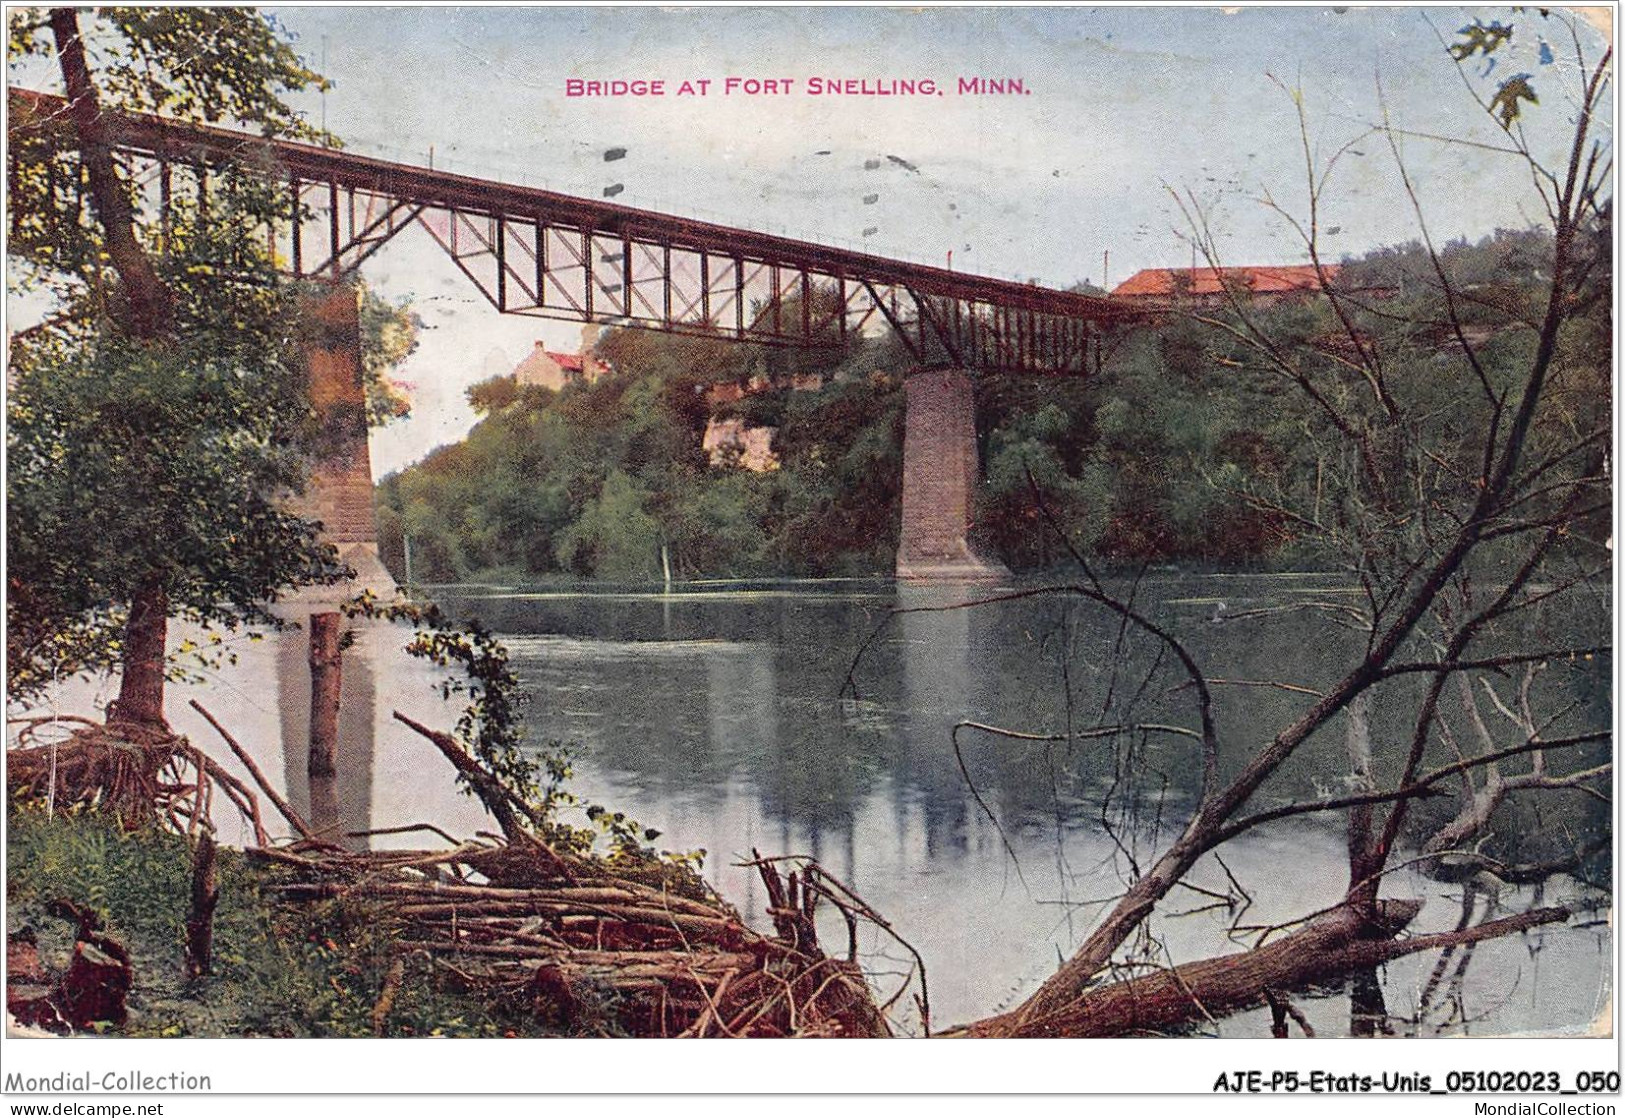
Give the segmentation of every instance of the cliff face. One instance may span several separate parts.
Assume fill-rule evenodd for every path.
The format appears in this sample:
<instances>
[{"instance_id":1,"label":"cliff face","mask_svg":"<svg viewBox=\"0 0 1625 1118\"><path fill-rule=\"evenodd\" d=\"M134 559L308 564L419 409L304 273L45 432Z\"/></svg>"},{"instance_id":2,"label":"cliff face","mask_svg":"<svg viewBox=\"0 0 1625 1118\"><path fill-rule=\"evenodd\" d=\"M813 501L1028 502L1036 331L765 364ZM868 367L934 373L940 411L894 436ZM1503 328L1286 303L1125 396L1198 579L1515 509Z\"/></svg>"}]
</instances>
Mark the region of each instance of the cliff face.
<instances>
[{"instance_id":1,"label":"cliff face","mask_svg":"<svg viewBox=\"0 0 1625 1118\"><path fill-rule=\"evenodd\" d=\"M713 465L723 465L733 457L740 467L756 472L777 469L780 462L772 446L776 428L747 426L740 418L718 418L714 416L708 420L701 444Z\"/></svg>"}]
</instances>

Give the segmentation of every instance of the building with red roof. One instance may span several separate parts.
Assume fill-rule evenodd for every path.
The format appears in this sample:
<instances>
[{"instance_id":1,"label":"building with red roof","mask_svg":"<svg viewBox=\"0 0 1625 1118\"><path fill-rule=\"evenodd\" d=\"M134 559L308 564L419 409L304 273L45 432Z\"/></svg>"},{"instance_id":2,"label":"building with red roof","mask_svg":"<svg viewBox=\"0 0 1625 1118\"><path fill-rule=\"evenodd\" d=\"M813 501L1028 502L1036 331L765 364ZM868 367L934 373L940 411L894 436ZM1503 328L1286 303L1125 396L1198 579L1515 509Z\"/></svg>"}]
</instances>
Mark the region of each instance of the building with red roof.
<instances>
[{"instance_id":1,"label":"building with red roof","mask_svg":"<svg viewBox=\"0 0 1625 1118\"><path fill-rule=\"evenodd\" d=\"M1205 267L1140 270L1111 291L1112 297L1166 301L1217 302L1227 297L1227 291L1277 299L1320 292L1323 286L1322 272L1327 283L1334 281L1340 270L1339 265L1325 265L1318 269L1312 265L1282 265L1278 266Z\"/></svg>"},{"instance_id":2,"label":"building with red roof","mask_svg":"<svg viewBox=\"0 0 1625 1118\"><path fill-rule=\"evenodd\" d=\"M566 353L548 350L543 341L538 340L533 351L517 365L514 371L516 382L522 386L540 386L556 390L575 382L593 383L604 371L604 364L595 357L594 348L599 329L589 324L583 331L580 352Z\"/></svg>"}]
</instances>

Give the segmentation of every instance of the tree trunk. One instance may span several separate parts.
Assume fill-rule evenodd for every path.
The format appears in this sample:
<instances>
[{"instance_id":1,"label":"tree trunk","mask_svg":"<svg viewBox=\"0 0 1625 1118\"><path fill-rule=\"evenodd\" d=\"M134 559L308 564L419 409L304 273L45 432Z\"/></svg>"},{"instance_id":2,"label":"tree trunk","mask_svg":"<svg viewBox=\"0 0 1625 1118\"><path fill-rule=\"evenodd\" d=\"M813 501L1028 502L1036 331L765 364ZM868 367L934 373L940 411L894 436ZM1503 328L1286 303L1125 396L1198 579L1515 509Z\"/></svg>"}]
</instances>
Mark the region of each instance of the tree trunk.
<instances>
[{"instance_id":1,"label":"tree trunk","mask_svg":"<svg viewBox=\"0 0 1625 1118\"><path fill-rule=\"evenodd\" d=\"M1211 1020L1267 1001L1267 990L1289 990L1341 977L1419 951L1469 943L1569 918L1563 908L1543 908L1466 929L1395 939L1420 908L1420 901L1388 900L1380 902L1381 938L1374 938L1366 916L1351 906L1342 906L1294 933L1253 950L1158 971L1091 991L1055 1012L1023 1021L1015 1012L979 1021L944 1035L979 1037L1116 1037L1166 1032L1194 1021Z\"/></svg>"},{"instance_id":2,"label":"tree trunk","mask_svg":"<svg viewBox=\"0 0 1625 1118\"><path fill-rule=\"evenodd\" d=\"M94 213L103 227L107 257L118 275L125 306L117 317L129 338L154 342L168 332L173 322L174 296L158 275L137 237L129 189L117 168L74 8L52 8L49 18ZM168 728L163 715L165 646L169 605L166 590L156 578L148 578L132 593L122 661L123 675L113 720Z\"/></svg>"},{"instance_id":3,"label":"tree trunk","mask_svg":"<svg viewBox=\"0 0 1625 1118\"><path fill-rule=\"evenodd\" d=\"M107 257L118 274L127 306L124 325L131 337L146 340L159 338L169 330L173 319L174 296L156 273L135 232L133 209L128 189L118 171L87 60L74 8L53 8L49 17L75 132L79 142L92 207L105 232Z\"/></svg>"},{"instance_id":4,"label":"tree trunk","mask_svg":"<svg viewBox=\"0 0 1625 1118\"><path fill-rule=\"evenodd\" d=\"M167 729L164 709L168 607L168 595L162 584L152 581L143 585L133 595L125 628L120 692L109 721L144 724Z\"/></svg>"},{"instance_id":5,"label":"tree trunk","mask_svg":"<svg viewBox=\"0 0 1625 1118\"><path fill-rule=\"evenodd\" d=\"M190 908L186 924L186 953L188 978L195 978L212 973L213 918L219 895L216 866L216 845L209 829L204 829L194 850Z\"/></svg>"},{"instance_id":6,"label":"tree trunk","mask_svg":"<svg viewBox=\"0 0 1625 1118\"><path fill-rule=\"evenodd\" d=\"M1385 859L1373 832L1374 804L1361 804L1350 808L1347 826L1347 846L1350 878L1348 896L1349 903L1373 922L1377 917L1378 893ZM1349 792L1355 795L1374 793L1378 789L1372 773L1372 750L1370 732L1370 692L1361 692L1346 708L1346 747L1350 769Z\"/></svg>"}]
</instances>

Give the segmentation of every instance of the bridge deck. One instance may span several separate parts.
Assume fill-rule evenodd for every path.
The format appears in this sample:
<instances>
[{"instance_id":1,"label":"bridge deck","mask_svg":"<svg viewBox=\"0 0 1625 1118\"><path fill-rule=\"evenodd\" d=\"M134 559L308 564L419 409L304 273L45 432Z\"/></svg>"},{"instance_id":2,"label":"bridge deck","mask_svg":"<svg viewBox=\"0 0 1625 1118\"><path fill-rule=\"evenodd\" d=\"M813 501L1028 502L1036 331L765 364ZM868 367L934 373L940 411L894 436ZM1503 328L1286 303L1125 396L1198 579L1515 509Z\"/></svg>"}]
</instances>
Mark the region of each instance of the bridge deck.
<instances>
[{"instance_id":1,"label":"bridge deck","mask_svg":"<svg viewBox=\"0 0 1625 1118\"><path fill-rule=\"evenodd\" d=\"M779 345L828 346L886 322L920 362L1013 373L1084 373L1099 359L1095 340L1106 325L1138 318L1140 312L1110 300L992 278L543 190L377 159L311 144L265 139L237 131L135 114L110 114L115 142L137 179L156 186L163 204L189 190L204 198L209 170L230 163L270 169L288 183L288 221L268 232L284 265L296 276L344 278L404 228L425 228L499 312L624 325ZM12 88L9 101L15 125L38 128L65 118L65 101L52 95Z\"/></svg>"}]
</instances>

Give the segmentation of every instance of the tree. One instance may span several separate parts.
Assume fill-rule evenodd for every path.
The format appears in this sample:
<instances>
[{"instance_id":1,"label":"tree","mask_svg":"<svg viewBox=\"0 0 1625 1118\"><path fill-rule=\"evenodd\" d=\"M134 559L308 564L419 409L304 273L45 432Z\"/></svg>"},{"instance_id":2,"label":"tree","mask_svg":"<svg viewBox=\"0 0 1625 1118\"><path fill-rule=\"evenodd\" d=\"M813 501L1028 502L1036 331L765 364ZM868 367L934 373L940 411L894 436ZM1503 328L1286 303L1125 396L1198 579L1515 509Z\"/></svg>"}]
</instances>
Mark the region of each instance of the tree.
<instances>
[{"instance_id":1,"label":"tree","mask_svg":"<svg viewBox=\"0 0 1625 1118\"><path fill-rule=\"evenodd\" d=\"M599 496L587 505L582 514L562 535L558 545L558 556L565 569L591 571L598 576L621 581L647 581L656 578L659 570L660 531L658 522L645 509L652 496L626 473L616 468L605 478Z\"/></svg>"},{"instance_id":2,"label":"tree","mask_svg":"<svg viewBox=\"0 0 1625 1118\"><path fill-rule=\"evenodd\" d=\"M391 374L419 347L418 335L424 327L422 319L411 307L409 297L391 301L380 295L368 284L359 282L359 321L363 385L369 426L380 427L409 416L411 412L410 385L395 379Z\"/></svg>"},{"instance_id":3,"label":"tree","mask_svg":"<svg viewBox=\"0 0 1625 1118\"><path fill-rule=\"evenodd\" d=\"M116 154L106 109L155 111L180 120L237 122L271 136L314 136L282 96L322 84L293 54L275 24L247 9L13 10L9 26L12 67L53 58L70 106L62 119L35 119L13 112L10 151L14 259L26 284L43 290L57 313L14 344L9 424L11 625L36 643L13 651L13 683L36 685L54 669L120 662L124 671L113 719L162 726L167 620L171 613L228 626L267 617L262 605L286 585L335 579L340 572L311 525L282 510L277 498L303 485L311 419L302 373L299 291L279 277L264 232L286 204L271 179L248 168L195 168L190 186L161 199ZM67 665L46 664L44 636L76 628L88 641L70 648Z\"/></svg>"},{"instance_id":4,"label":"tree","mask_svg":"<svg viewBox=\"0 0 1625 1118\"><path fill-rule=\"evenodd\" d=\"M986 480L980 491L977 523L1011 569L1056 567L1068 561L1064 544L1046 528L1034 492L1057 521L1068 525L1074 546L1111 562L1193 560L1205 563L1276 559L1289 541L1275 517L1255 509L1233 491L1235 477L1278 472L1286 449L1296 441L1296 425L1272 408L1270 396L1240 378L1226 376L1223 391L1215 391L1202 328L1177 320L1132 329L1112 344L1113 358L1089 378L984 377L978 385L978 421L987 431Z\"/></svg>"},{"instance_id":5,"label":"tree","mask_svg":"<svg viewBox=\"0 0 1625 1118\"><path fill-rule=\"evenodd\" d=\"M901 476L901 379L883 371L900 367L902 347L889 338L848 337L843 347L834 326L822 330L835 353L817 353L803 365L777 351L715 337L674 336L644 329L608 330L596 348L609 370L591 383L570 383L557 392L500 375L470 387L468 400L482 418L462 443L441 449L380 485L380 553L401 572L405 537L411 537L414 575L432 580L554 574L647 578L669 571L676 578L784 573L873 573L889 569L894 558ZM712 462L702 447L703 432L712 417L772 429L778 468L755 473L728 461ZM708 390L715 384L751 385L742 398L717 405ZM793 379L814 373L824 384L791 389ZM784 313L799 322L795 303Z\"/></svg>"},{"instance_id":6,"label":"tree","mask_svg":"<svg viewBox=\"0 0 1625 1118\"><path fill-rule=\"evenodd\" d=\"M1507 248L1534 255L1538 284L1520 284L1502 267L1489 287L1462 274L1470 254L1434 244L1402 151L1408 133L1384 116L1362 137L1388 143L1398 183L1412 201L1422 242L1402 257L1421 268L1392 299L1335 279L1319 248L1323 195L1349 142L1326 159L1317 155L1301 90L1289 90L1298 111L1307 190L1300 206L1262 199L1296 230L1320 279L1318 300L1275 308L1233 289L1219 308L1195 311L1214 363L1230 374L1289 387L1314 484L1250 478L1236 492L1345 565L1360 598L1305 602L1332 626L1354 629L1358 651L1330 686L1301 695L1295 715L1264 741L1229 743L1214 692L1221 682L1179 640L1096 576L1079 551L1083 582L1039 591L1092 601L1156 647L1192 704L1190 725L1159 729L1189 743L1201 780L1193 809L1175 837L1125 883L1125 891L1057 972L1017 1008L962 1030L977 1035L1075 1035L1149 1028L1263 999L1267 990L1422 949L1463 944L1568 915L1545 908L1440 935L1394 940L1416 905L1382 899L1381 886L1418 802L1457 787L1455 806L1421 845L1435 868L1450 856L1514 880L1534 870L1498 859L1481 845L1494 817L1521 792L1602 797L1610 767L1596 714L1544 683L1610 651L1584 596L1608 570L1611 432L1607 401L1611 146L1605 114L1612 50L1588 58L1576 17L1553 10L1540 16L1574 47L1541 94L1573 115L1569 129L1536 111L1528 75L1516 75L1487 90L1464 68L1464 82L1503 140L1490 146L1527 169L1547 230L1505 238ZM1129 937L1146 934L1158 905L1206 855L1236 836L1273 820L1321 811L1347 814L1349 879L1343 902L1296 933L1222 967L1198 962L1136 985L1101 982ZM1348 762L1348 793L1263 805L1269 786L1312 738L1324 742L1341 728ZM1511 27L1493 36L1474 24L1450 48L1456 64L1514 46ZM1218 267L1218 249L1195 198L1180 194L1196 246ZM1370 731L1376 710L1402 717L1403 730L1388 740ZM1574 840L1545 866L1576 866L1594 844ZM1460 714L1445 709L1451 690L1460 698Z\"/></svg>"}]
</instances>

